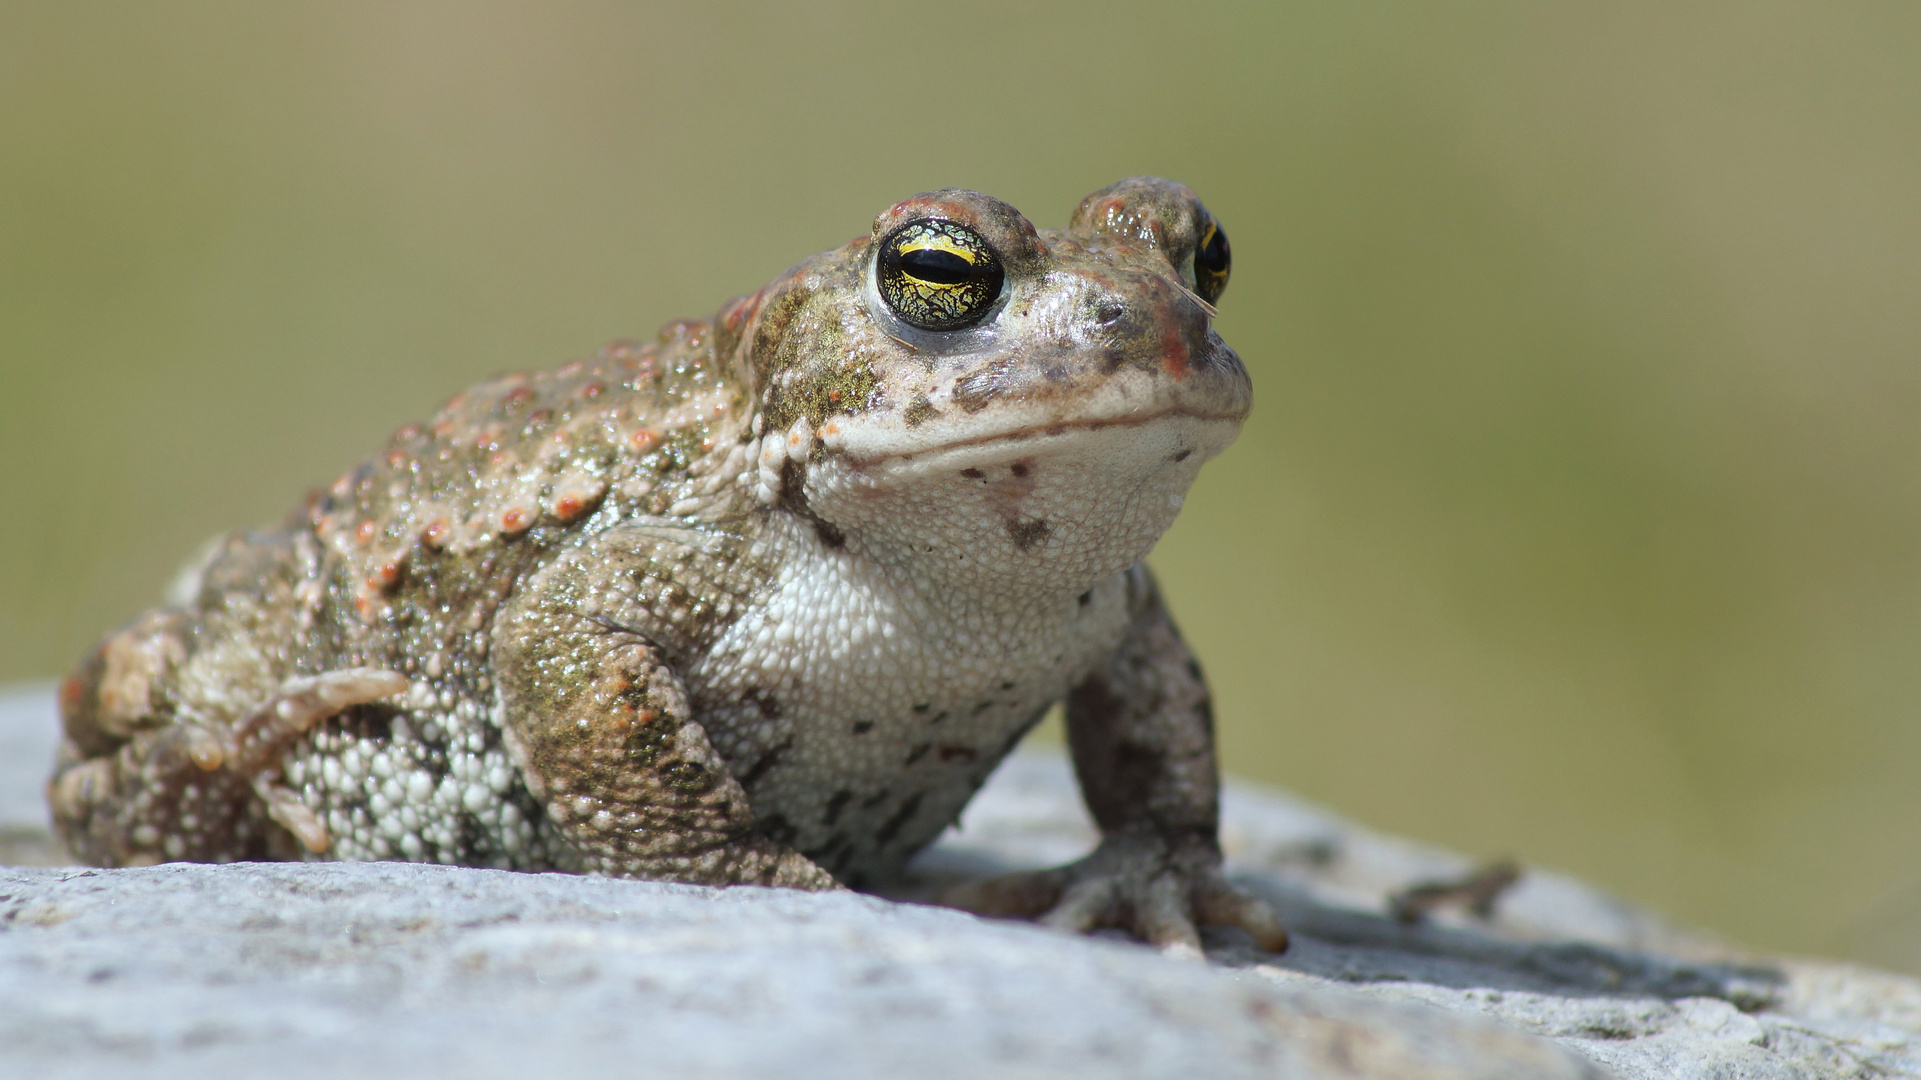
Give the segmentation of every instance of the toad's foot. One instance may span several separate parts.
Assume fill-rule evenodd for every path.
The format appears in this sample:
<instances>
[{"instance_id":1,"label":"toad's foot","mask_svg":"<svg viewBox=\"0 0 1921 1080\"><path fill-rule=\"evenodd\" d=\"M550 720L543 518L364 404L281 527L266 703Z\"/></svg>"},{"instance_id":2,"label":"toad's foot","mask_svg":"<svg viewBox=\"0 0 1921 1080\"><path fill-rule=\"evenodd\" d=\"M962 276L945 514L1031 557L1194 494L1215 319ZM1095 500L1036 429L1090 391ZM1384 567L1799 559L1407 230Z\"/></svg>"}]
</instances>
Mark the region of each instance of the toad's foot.
<instances>
[{"instance_id":1,"label":"toad's foot","mask_svg":"<svg viewBox=\"0 0 1921 1080\"><path fill-rule=\"evenodd\" d=\"M1172 956L1197 959L1203 956L1197 925L1236 925L1250 934L1260 948L1277 954L1287 949L1288 934L1268 904L1229 884L1221 872L1219 855L1206 844L1174 848L1157 838L1110 834L1090 856L1070 865L1045 871L1016 873L950 888L937 897L938 902L985 916L1027 918L1072 933L1110 926L1128 930Z\"/></svg>"},{"instance_id":2,"label":"toad's foot","mask_svg":"<svg viewBox=\"0 0 1921 1080\"><path fill-rule=\"evenodd\" d=\"M1503 859L1484 867L1460 880L1424 882L1410 886L1389 897L1389 913L1398 921L1408 924L1418 923L1434 910L1459 904L1480 919L1490 918L1500 897L1520 880L1521 870L1513 860Z\"/></svg>"},{"instance_id":3,"label":"toad's foot","mask_svg":"<svg viewBox=\"0 0 1921 1080\"><path fill-rule=\"evenodd\" d=\"M324 852L332 842L322 822L281 781L283 755L316 724L354 706L379 701L406 690L409 682L398 673L374 668L352 668L290 679L246 717L230 725L180 719L144 722L136 734L109 753L79 761L73 740L64 748L48 793L66 841L77 856L100 865L144 865L166 860L217 861L297 855L260 820L261 811L312 853Z\"/></svg>"}]
</instances>

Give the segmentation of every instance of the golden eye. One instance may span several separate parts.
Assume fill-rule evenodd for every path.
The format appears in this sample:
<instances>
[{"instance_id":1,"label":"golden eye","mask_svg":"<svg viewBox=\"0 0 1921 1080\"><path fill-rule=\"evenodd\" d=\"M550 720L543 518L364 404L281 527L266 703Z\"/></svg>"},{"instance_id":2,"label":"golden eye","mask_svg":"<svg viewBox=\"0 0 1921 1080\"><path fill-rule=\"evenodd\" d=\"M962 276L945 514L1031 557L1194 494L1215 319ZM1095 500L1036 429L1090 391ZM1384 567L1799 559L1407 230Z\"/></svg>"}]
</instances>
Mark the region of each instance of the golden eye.
<instances>
[{"instance_id":1,"label":"golden eye","mask_svg":"<svg viewBox=\"0 0 1921 1080\"><path fill-rule=\"evenodd\" d=\"M1000 294L1004 279L1002 264L993 248L977 232L955 223L938 219L926 219L905 223L887 234L880 243L877 265L877 282L881 295L891 309L906 323L925 330L952 330L972 325L986 314Z\"/></svg>"},{"instance_id":2,"label":"golden eye","mask_svg":"<svg viewBox=\"0 0 1921 1080\"><path fill-rule=\"evenodd\" d=\"M1231 267L1231 250L1226 236L1212 217L1208 215L1194 257L1194 267L1197 293L1210 304L1217 302L1227 283Z\"/></svg>"}]
</instances>

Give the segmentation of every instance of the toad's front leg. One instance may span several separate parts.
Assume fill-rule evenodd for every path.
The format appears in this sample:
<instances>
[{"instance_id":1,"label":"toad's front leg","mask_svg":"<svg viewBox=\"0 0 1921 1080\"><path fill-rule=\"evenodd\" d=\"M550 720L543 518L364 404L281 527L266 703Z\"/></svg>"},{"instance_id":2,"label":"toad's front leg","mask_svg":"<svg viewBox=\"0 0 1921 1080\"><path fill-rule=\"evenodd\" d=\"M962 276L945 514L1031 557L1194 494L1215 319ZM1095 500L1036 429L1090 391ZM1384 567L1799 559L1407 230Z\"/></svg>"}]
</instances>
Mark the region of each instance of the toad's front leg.
<instances>
[{"instance_id":1,"label":"toad's front leg","mask_svg":"<svg viewBox=\"0 0 1921 1080\"><path fill-rule=\"evenodd\" d=\"M747 796L690 711L686 692L662 648L640 631L648 621L622 609L619 591L593 579L611 570L603 549L561 561L535 577L529 589L510 603L496 629L494 652L509 737L529 787L581 858L581 868L613 875L706 884L758 884L814 889L839 888L832 877L804 856L758 832ZM649 560L628 550L612 557L644 568Z\"/></svg>"},{"instance_id":2,"label":"toad's front leg","mask_svg":"<svg viewBox=\"0 0 1921 1080\"><path fill-rule=\"evenodd\" d=\"M1083 931L1103 926L1123 927L1171 953L1200 956L1196 924L1240 926L1263 948L1277 953L1287 947L1287 933L1269 906L1225 881L1218 838L1218 780L1210 699L1198 665L1179 636L1146 569L1137 565L1129 574L1131 621L1127 635L1113 656L1072 691L1067 703L1068 736L1084 798L1103 834L1097 850L1078 862L1054 870L1010 875L960 887L942 896L944 901L985 915L1033 917L1064 930Z\"/></svg>"}]
</instances>

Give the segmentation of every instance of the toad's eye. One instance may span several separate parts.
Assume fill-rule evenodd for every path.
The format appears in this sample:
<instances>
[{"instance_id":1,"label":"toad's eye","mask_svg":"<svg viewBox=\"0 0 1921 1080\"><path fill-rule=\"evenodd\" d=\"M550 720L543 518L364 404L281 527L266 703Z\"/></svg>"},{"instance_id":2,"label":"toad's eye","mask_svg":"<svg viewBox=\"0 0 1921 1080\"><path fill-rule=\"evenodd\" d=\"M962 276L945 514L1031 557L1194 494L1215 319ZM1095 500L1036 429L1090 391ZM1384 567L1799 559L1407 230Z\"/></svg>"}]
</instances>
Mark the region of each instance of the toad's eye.
<instances>
[{"instance_id":1,"label":"toad's eye","mask_svg":"<svg viewBox=\"0 0 1921 1080\"><path fill-rule=\"evenodd\" d=\"M1194 258L1196 290L1202 298L1211 304L1217 302L1227 283L1231 267L1231 251L1226 235L1210 215L1206 221Z\"/></svg>"},{"instance_id":2,"label":"toad's eye","mask_svg":"<svg viewBox=\"0 0 1921 1080\"><path fill-rule=\"evenodd\" d=\"M980 320L994 304L1001 291L1005 275L999 257L986 240L972 230L947 220L929 219L906 223L887 234L880 243L877 265L877 287L888 305L905 323L926 330L950 330L966 327Z\"/></svg>"}]
</instances>

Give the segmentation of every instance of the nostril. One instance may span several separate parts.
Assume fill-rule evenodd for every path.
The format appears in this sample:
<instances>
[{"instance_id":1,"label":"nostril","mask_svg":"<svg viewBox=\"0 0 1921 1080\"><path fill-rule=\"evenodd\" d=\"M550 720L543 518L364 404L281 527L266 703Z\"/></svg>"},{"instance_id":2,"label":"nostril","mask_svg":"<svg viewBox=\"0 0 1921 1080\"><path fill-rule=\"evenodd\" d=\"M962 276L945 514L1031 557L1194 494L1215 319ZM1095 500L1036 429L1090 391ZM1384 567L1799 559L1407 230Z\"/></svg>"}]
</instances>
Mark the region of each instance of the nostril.
<instances>
[{"instance_id":1,"label":"nostril","mask_svg":"<svg viewBox=\"0 0 1921 1080\"><path fill-rule=\"evenodd\" d=\"M1096 320L1103 325L1110 325L1121 320L1125 313L1125 309L1122 305L1114 303L1100 305L1096 312Z\"/></svg>"}]
</instances>

